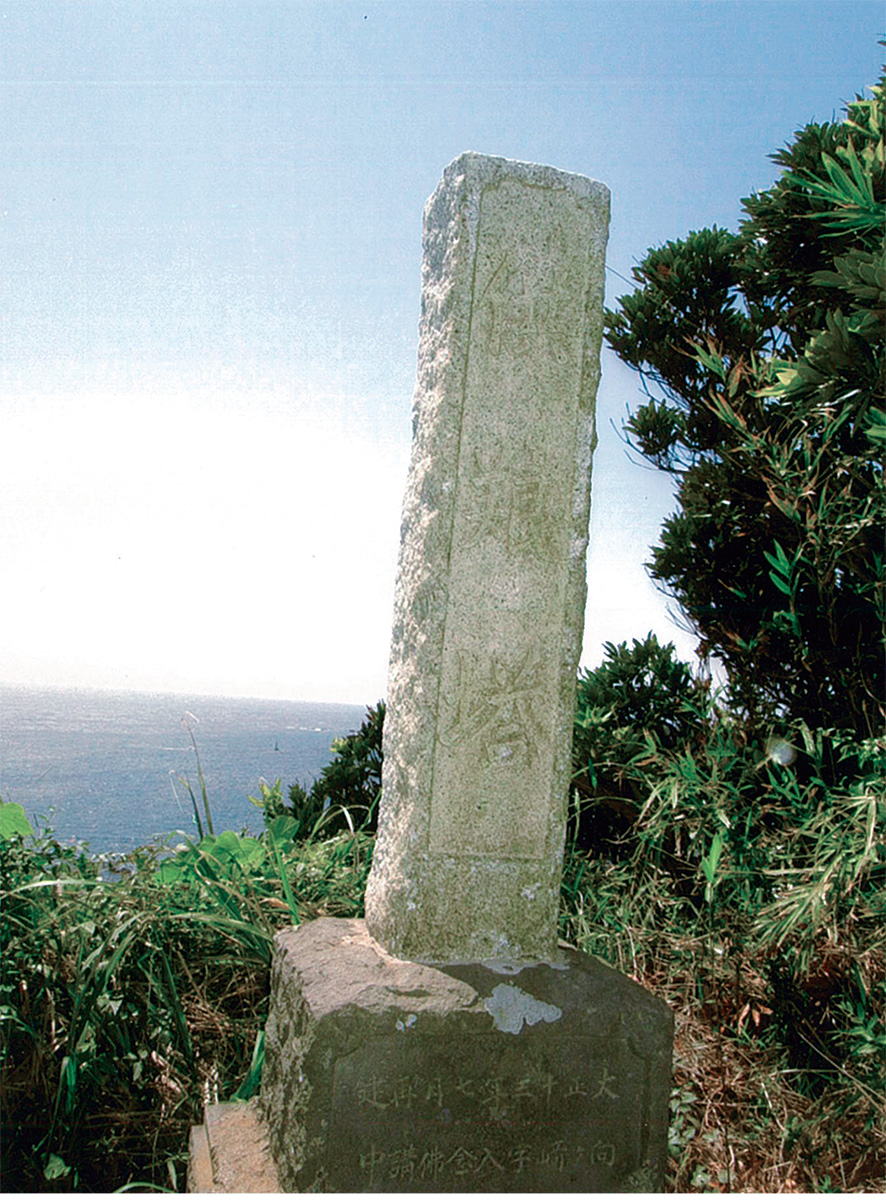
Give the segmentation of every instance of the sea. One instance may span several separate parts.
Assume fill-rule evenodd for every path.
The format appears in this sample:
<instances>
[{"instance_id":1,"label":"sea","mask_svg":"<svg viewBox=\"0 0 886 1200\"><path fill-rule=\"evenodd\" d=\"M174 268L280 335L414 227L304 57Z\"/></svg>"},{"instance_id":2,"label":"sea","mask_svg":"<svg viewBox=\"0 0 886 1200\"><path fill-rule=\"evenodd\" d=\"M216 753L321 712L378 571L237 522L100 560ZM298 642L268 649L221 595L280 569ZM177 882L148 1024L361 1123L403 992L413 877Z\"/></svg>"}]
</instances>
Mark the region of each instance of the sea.
<instances>
[{"instance_id":1,"label":"sea","mask_svg":"<svg viewBox=\"0 0 886 1200\"><path fill-rule=\"evenodd\" d=\"M165 835L198 837L188 785L202 807L199 769L203 774L216 834L224 830L261 832L262 812L248 801L260 795L260 781L282 781L284 798L290 785L297 782L308 788L332 757L332 741L358 729L367 710L355 705L60 688L34 689L0 684L0 799L21 804L35 830L51 829L57 841L87 843L92 854L122 854Z\"/></svg>"}]
</instances>

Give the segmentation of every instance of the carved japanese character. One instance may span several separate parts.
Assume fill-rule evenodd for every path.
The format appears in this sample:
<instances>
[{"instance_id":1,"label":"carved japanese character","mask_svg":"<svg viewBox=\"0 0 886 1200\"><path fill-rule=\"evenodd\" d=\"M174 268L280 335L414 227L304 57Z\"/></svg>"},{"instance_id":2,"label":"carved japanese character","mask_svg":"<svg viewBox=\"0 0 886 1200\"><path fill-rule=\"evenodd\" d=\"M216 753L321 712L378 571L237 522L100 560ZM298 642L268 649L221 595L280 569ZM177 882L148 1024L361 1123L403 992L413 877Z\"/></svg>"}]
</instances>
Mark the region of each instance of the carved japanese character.
<instances>
[{"instance_id":1,"label":"carved japanese character","mask_svg":"<svg viewBox=\"0 0 886 1200\"><path fill-rule=\"evenodd\" d=\"M509 1155L509 1160L513 1170L517 1173L521 1173L532 1160L532 1152L528 1147L524 1146L511 1147Z\"/></svg>"},{"instance_id":2,"label":"carved japanese character","mask_svg":"<svg viewBox=\"0 0 886 1200\"><path fill-rule=\"evenodd\" d=\"M492 539L510 554L531 555L537 559L550 560L556 549L557 509L563 494L556 477L552 475L542 451L534 445L517 444L509 447L474 451L471 457L462 502L467 520L463 538L467 545L475 545L483 539Z\"/></svg>"},{"instance_id":3,"label":"carved japanese character","mask_svg":"<svg viewBox=\"0 0 886 1200\"><path fill-rule=\"evenodd\" d=\"M430 1178L435 1178L443 1169L445 1165L445 1157L443 1152L438 1146L434 1145L424 1152L419 1163L419 1173L423 1179Z\"/></svg>"},{"instance_id":4,"label":"carved japanese character","mask_svg":"<svg viewBox=\"0 0 886 1200\"><path fill-rule=\"evenodd\" d=\"M466 1175L476 1172L478 1162L477 1155L472 1151L465 1147L457 1147L447 1161L447 1165L452 1166L453 1170L456 1175Z\"/></svg>"},{"instance_id":5,"label":"carved japanese character","mask_svg":"<svg viewBox=\"0 0 886 1200\"><path fill-rule=\"evenodd\" d=\"M388 1153L388 1171L391 1177L408 1181L414 1178L417 1164L418 1152L415 1145L411 1144L395 1148Z\"/></svg>"},{"instance_id":6,"label":"carved japanese character","mask_svg":"<svg viewBox=\"0 0 886 1200\"><path fill-rule=\"evenodd\" d=\"M482 760L490 764L503 765L518 761L533 762L538 756L540 735L537 705L542 665L539 652L531 648L515 661L509 663L504 655L492 654L485 664L465 651L458 651L458 675L455 703L446 714L440 737L444 745L455 745L465 742L475 745Z\"/></svg>"},{"instance_id":7,"label":"carved japanese character","mask_svg":"<svg viewBox=\"0 0 886 1200\"><path fill-rule=\"evenodd\" d=\"M363 1171L367 1172L370 1188L374 1184L376 1177L376 1171L380 1169L384 1164L387 1157L385 1152L377 1149L375 1145L371 1144L369 1150L360 1154L360 1166Z\"/></svg>"},{"instance_id":8,"label":"carved japanese character","mask_svg":"<svg viewBox=\"0 0 886 1200\"><path fill-rule=\"evenodd\" d=\"M549 1107L551 1098L558 1085L558 1080L549 1072L543 1076L541 1083L541 1090L545 1100L545 1109Z\"/></svg>"},{"instance_id":9,"label":"carved japanese character","mask_svg":"<svg viewBox=\"0 0 886 1200\"><path fill-rule=\"evenodd\" d=\"M608 1086L616 1080L616 1075L610 1071L608 1066L604 1063L602 1069L602 1077L596 1090L593 1095L593 1099L599 1099L604 1098L618 1100L618 1095Z\"/></svg>"},{"instance_id":10,"label":"carved japanese character","mask_svg":"<svg viewBox=\"0 0 886 1200\"><path fill-rule=\"evenodd\" d=\"M391 1103L394 1108L404 1108L411 1111L414 1100L418 1098L421 1081L419 1077L401 1076L396 1081L394 1085Z\"/></svg>"},{"instance_id":11,"label":"carved japanese character","mask_svg":"<svg viewBox=\"0 0 886 1200\"><path fill-rule=\"evenodd\" d=\"M504 255L493 270L482 291L477 315L480 334L491 354L496 357L504 352L519 353L528 348L529 338L534 328L532 301L527 291L524 275L524 265L515 261L515 257Z\"/></svg>"},{"instance_id":12,"label":"carved japanese character","mask_svg":"<svg viewBox=\"0 0 886 1200\"><path fill-rule=\"evenodd\" d=\"M562 1140L558 1140L549 1147L544 1148L540 1154L539 1160L541 1164L552 1168L557 1171L562 1171L565 1169L567 1154L567 1149L566 1142Z\"/></svg>"},{"instance_id":13,"label":"carved japanese character","mask_svg":"<svg viewBox=\"0 0 886 1200\"><path fill-rule=\"evenodd\" d=\"M592 1146L592 1161L597 1164L601 1164L609 1166L614 1165L615 1159L615 1146L610 1143L606 1143L599 1141Z\"/></svg>"},{"instance_id":14,"label":"carved japanese character","mask_svg":"<svg viewBox=\"0 0 886 1200\"><path fill-rule=\"evenodd\" d=\"M497 1078L483 1080L481 1102L486 1109L489 1116L494 1119L500 1119L506 1115L509 1105L510 1096L507 1085L504 1080Z\"/></svg>"},{"instance_id":15,"label":"carved japanese character","mask_svg":"<svg viewBox=\"0 0 886 1200\"><path fill-rule=\"evenodd\" d=\"M476 1173L480 1173L489 1166L500 1171L505 1171L504 1166L495 1158L490 1148L484 1145L482 1154L476 1168Z\"/></svg>"},{"instance_id":16,"label":"carved japanese character","mask_svg":"<svg viewBox=\"0 0 886 1200\"><path fill-rule=\"evenodd\" d=\"M512 1084L512 1095L515 1100L524 1099L535 1099L535 1082L531 1077L527 1076L516 1080Z\"/></svg>"},{"instance_id":17,"label":"carved japanese character","mask_svg":"<svg viewBox=\"0 0 886 1200\"><path fill-rule=\"evenodd\" d=\"M358 1100L362 1103L380 1109L386 1109L391 1103L391 1099L385 1088L384 1081L373 1075L369 1080L360 1082L356 1088Z\"/></svg>"}]
</instances>

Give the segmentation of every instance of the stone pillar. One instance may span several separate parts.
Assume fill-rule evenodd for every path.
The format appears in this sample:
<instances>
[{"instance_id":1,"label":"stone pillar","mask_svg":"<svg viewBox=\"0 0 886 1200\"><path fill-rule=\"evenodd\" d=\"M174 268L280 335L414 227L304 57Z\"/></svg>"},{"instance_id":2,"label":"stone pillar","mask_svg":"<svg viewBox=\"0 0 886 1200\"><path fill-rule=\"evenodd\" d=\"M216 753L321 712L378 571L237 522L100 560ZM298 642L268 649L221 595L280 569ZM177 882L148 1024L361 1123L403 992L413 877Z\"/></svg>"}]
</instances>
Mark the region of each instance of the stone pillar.
<instances>
[{"instance_id":1,"label":"stone pillar","mask_svg":"<svg viewBox=\"0 0 886 1200\"><path fill-rule=\"evenodd\" d=\"M553 955L569 780L575 680L583 633L594 401L598 379L609 194L601 183L536 165L465 153L450 165L425 210L423 289L412 459L404 506L384 736L384 775L378 839L365 903L369 931L391 953L422 961L549 958Z\"/></svg>"},{"instance_id":2,"label":"stone pillar","mask_svg":"<svg viewBox=\"0 0 886 1200\"><path fill-rule=\"evenodd\" d=\"M467 154L452 163L426 210L422 317L413 455L405 505L385 727L383 800L364 920L320 919L276 936L262 1093L264 1125L282 1189L306 1191L649 1191L661 1186L666 1159L672 1018L664 1003L593 958L557 947L556 925L571 753L575 677L582 639L594 400L598 371L608 194L602 185L548 168Z\"/></svg>"}]
</instances>

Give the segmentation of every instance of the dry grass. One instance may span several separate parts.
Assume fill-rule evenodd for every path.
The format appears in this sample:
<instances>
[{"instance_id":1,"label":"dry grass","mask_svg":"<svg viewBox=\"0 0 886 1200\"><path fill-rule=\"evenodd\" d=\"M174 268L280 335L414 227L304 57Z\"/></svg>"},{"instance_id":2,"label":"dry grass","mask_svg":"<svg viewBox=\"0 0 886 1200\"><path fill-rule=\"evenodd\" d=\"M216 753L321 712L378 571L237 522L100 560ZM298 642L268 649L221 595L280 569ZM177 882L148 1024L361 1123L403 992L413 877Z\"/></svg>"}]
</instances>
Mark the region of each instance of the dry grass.
<instances>
[{"instance_id":1,"label":"dry grass","mask_svg":"<svg viewBox=\"0 0 886 1200\"><path fill-rule=\"evenodd\" d=\"M731 995L726 1005L699 1005L691 1000L693 980L672 978L668 981L646 978L645 985L668 1000L675 1014L675 1031L670 1154L667 1191L680 1193L702 1191L737 1193L886 1192L886 1101L836 1072L833 1084L822 1086L819 1075L791 1067L785 1047L768 1034L766 1005L746 1002L737 1010Z\"/></svg>"}]
</instances>

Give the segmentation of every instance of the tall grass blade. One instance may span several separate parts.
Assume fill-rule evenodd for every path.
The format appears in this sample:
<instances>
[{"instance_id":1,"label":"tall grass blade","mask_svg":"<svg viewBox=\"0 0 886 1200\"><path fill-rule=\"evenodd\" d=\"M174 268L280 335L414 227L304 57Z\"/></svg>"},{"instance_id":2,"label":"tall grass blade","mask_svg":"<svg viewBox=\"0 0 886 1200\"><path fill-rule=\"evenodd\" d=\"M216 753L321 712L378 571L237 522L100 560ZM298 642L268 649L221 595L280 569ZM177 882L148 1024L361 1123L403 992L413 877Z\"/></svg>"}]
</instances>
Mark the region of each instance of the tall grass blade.
<instances>
[{"instance_id":1,"label":"tall grass blade","mask_svg":"<svg viewBox=\"0 0 886 1200\"><path fill-rule=\"evenodd\" d=\"M199 720L191 713L187 711L182 719L182 723L186 729L194 749L198 772L198 778L200 785L207 828L210 835L214 835L214 831L207 790L198 748L190 722Z\"/></svg>"},{"instance_id":2,"label":"tall grass blade","mask_svg":"<svg viewBox=\"0 0 886 1200\"><path fill-rule=\"evenodd\" d=\"M291 919L295 925L301 924L300 908L295 898L276 838L269 832L269 838L273 854Z\"/></svg>"}]
</instances>

